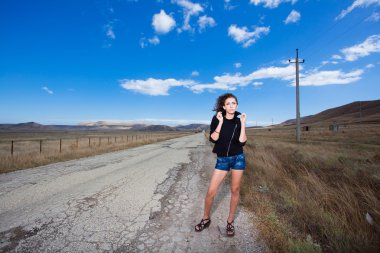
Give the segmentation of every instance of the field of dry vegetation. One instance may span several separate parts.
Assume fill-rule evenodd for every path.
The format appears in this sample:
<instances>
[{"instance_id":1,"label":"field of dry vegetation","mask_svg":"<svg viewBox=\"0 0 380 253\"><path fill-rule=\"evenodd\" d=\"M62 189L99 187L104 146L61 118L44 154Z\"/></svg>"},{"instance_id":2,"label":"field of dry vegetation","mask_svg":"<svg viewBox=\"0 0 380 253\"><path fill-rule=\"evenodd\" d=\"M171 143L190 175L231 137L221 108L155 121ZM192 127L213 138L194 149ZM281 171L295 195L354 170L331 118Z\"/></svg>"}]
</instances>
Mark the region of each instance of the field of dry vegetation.
<instances>
[{"instance_id":1,"label":"field of dry vegetation","mask_svg":"<svg viewBox=\"0 0 380 253\"><path fill-rule=\"evenodd\" d=\"M157 142L187 135L193 133L185 132L95 132L80 131L76 132L56 132L34 133L0 133L0 173L10 172L21 169L34 167L62 161L80 158L115 151ZM13 154L11 154L11 143L13 139Z\"/></svg>"},{"instance_id":2,"label":"field of dry vegetation","mask_svg":"<svg viewBox=\"0 0 380 253\"><path fill-rule=\"evenodd\" d=\"M261 236L265 239L272 252L380 252L380 125L349 125L334 133L329 131L327 127L313 127L307 132L302 132L301 144L295 143L295 132L294 127L282 127L269 129L251 129L247 130L248 142L245 148L248 166L242 183L242 203L256 213Z\"/></svg>"}]
</instances>

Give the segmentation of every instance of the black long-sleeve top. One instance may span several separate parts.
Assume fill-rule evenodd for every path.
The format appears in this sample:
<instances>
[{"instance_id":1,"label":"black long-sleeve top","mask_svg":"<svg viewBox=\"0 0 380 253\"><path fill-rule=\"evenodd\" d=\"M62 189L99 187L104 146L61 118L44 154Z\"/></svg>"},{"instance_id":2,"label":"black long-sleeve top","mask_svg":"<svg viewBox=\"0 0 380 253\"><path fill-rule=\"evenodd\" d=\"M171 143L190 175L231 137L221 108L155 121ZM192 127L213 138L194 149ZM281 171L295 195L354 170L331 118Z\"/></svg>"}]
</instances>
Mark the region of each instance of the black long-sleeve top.
<instances>
[{"instance_id":1,"label":"black long-sleeve top","mask_svg":"<svg viewBox=\"0 0 380 253\"><path fill-rule=\"evenodd\" d=\"M210 138L209 138L211 142L215 143L213 150L213 152L217 154L218 157L224 157L231 156L243 153L243 147L246 142L240 142L239 139L241 131L241 122L239 117L237 116L241 114L240 112L235 112L234 118L229 120L225 116L225 112L223 112L223 123L219 134L219 138L216 142L211 138L211 134L215 131L220 121L216 118L216 115L213 116L210 126Z\"/></svg>"}]
</instances>

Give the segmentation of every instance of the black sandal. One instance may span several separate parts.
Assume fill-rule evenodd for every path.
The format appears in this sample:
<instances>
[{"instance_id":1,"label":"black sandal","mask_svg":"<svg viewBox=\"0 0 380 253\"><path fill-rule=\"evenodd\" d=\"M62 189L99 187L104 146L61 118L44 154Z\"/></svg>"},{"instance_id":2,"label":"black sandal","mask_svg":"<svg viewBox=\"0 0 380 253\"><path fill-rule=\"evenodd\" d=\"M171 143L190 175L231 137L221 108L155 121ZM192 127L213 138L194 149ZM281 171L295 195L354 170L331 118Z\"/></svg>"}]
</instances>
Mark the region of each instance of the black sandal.
<instances>
[{"instance_id":1,"label":"black sandal","mask_svg":"<svg viewBox=\"0 0 380 253\"><path fill-rule=\"evenodd\" d=\"M199 232L208 227L209 227L209 226L211 222L211 220L209 219L202 219L200 223L195 226L195 231L198 232Z\"/></svg>"},{"instance_id":2,"label":"black sandal","mask_svg":"<svg viewBox=\"0 0 380 253\"><path fill-rule=\"evenodd\" d=\"M226 231L227 236L231 236L230 237L234 236L235 232L233 223L235 222L233 220L230 224L227 220L227 224Z\"/></svg>"}]
</instances>

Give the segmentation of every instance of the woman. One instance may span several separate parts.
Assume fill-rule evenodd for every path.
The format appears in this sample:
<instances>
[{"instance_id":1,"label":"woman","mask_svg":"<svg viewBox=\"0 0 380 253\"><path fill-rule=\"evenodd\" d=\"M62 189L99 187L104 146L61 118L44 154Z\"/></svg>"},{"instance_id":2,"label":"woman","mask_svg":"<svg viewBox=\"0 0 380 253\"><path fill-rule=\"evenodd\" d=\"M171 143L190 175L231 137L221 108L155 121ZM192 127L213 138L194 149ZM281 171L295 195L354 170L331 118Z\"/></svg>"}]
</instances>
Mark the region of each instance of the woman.
<instances>
[{"instance_id":1,"label":"woman","mask_svg":"<svg viewBox=\"0 0 380 253\"><path fill-rule=\"evenodd\" d=\"M239 199L239 195L241 179L246 165L243 151L243 147L247 140L245 129L246 118L246 114L237 112L238 102L237 97L230 93L227 93L218 97L214 109L218 113L212 119L210 127L210 141L215 143L213 150L217 155L216 165L212 175L207 194L205 198L205 204L203 217L200 223L195 226L195 231L199 232L208 227L211 223L210 212L214 198L221 183L231 169L231 198L229 214L227 222L226 232L228 236L234 236L234 218Z\"/></svg>"}]
</instances>

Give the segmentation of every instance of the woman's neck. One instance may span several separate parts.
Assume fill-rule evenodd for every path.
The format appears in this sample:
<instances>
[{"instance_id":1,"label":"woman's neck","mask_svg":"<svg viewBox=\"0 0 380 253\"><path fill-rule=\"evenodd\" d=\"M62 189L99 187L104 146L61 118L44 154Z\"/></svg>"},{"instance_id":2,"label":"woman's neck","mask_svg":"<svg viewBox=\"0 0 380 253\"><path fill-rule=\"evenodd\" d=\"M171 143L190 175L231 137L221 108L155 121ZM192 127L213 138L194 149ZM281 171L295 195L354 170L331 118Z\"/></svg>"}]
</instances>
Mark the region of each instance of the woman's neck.
<instances>
[{"instance_id":1,"label":"woman's neck","mask_svg":"<svg viewBox=\"0 0 380 253\"><path fill-rule=\"evenodd\" d=\"M234 118L234 115L236 114L229 114L227 111L226 113L226 117L225 115L226 119L230 119L229 120Z\"/></svg>"}]
</instances>

